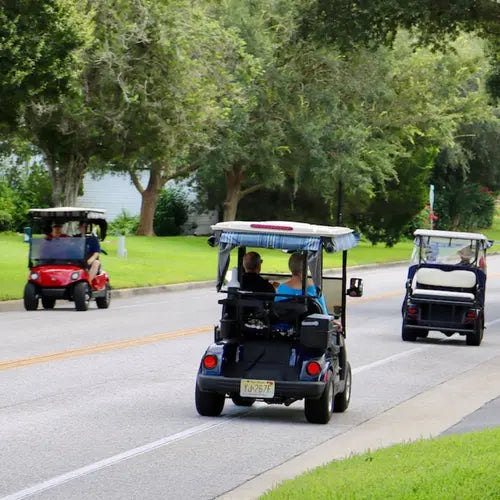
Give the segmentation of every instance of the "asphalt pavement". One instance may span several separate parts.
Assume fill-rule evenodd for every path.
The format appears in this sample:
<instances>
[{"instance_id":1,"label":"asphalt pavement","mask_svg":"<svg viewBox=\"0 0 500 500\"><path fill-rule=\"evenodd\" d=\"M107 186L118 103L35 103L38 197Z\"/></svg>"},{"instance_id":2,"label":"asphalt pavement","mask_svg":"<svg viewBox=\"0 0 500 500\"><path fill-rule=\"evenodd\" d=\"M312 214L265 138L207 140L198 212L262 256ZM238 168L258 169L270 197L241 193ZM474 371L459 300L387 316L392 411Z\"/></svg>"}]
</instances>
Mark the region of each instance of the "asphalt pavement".
<instances>
[{"instance_id":1,"label":"asphalt pavement","mask_svg":"<svg viewBox=\"0 0 500 500\"><path fill-rule=\"evenodd\" d=\"M241 488L255 481L265 488L265 477L281 466L298 472L315 464L310 455L323 446L335 450L339 456L364 447L440 434L500 394L497 379L492 378L500 358L500 311L495 306L500 298L500 257L489 258L486 335L480 347L466 346L463 337L434 334L413 344L400 341L400 309L404 291L405 267L359 270L356 275L365 279L365 297L348 299L348 353L353 370L353 397L347 413L336 414L328 426L307 424L300 401L289 407L258 404L249 409L240 409L228 401L220 418L199 417L194 407L194 384L200 357L211 340L211 330L219 318L218 295L211 289L203 288L114 299L109 310L92 309L84 313L76 313L70 304L60 304L53 310L0 312L0 497L52 499L123 498L162 498L207 499L230 493L235 498L246 498ZM309 458L294 470L292 462ZM254 489L246 499L260 493Z\"/></svg>"}]
</instances>

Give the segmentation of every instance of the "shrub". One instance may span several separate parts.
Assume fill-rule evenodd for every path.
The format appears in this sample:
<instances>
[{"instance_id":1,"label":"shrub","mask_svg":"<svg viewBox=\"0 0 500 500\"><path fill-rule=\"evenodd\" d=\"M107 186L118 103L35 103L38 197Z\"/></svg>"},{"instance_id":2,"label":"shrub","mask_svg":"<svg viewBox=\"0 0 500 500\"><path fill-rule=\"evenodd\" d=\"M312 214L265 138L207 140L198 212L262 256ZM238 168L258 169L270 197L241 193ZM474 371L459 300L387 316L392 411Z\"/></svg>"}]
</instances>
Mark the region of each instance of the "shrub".
<instances>
[{"instance_id":1,"label":"shrub","mask_svg":"<svg viewBox=\"0 0 500 500\"><path fill-rule=\"evenodd\" d=\"M109 234L120 236L127 236L135 234L136 231L139 224L139 216L133 216L125 210L123 209L121 213L110 223L108 230Z\"/></svg>"},{"instance_id":2,"label":"shrub","mask_svg":"<svg viewBox=\"0 0 500 500\"><path fill-rule=\"evenodd\" d=\"M154 218L153 225L155 233L159 236L169 236L181 234L182 227L186 222L188 218L189 204L184 193L180 189L170 188L162 191L159 196Z\"/></svg>"},{"instance_id":3,"label":"shrub","mask_svg":"<svg viewBox=\"0 0 500 500\"><path fill-rule=\"evenodd\" d=\"M485 187L475 184L471 184L465 187L461 186L457 189L449 189L436 193L435 211L439 218L436 222L436 229L473 231L481 228L490 228L493 222L495 206L495 199L493 193Z\"/></svg>"}]
</instances>

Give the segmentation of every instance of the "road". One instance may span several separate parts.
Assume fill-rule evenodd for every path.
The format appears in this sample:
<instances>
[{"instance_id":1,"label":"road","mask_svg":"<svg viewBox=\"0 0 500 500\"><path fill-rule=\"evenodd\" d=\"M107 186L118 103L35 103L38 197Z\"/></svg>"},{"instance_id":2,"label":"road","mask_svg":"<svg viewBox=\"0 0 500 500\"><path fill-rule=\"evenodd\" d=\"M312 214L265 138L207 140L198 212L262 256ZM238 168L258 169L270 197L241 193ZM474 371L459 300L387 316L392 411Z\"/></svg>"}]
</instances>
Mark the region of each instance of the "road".
<instances>
[{"instance_id":1,"label":"road","mask_svg":"<svg viewBox=\"0 0 500 500\"><path fill-rule=\"evenodd\" d=\"M257 404L250 410L238 408L228 400L221 418L201 418L194 408L194 386L199 359L212 337L210 330L219 317L218 295L208 288L115 300L109 309L78 313L64 304L51 311L0 313L0 498L75 499L101 498L112 499L155 498L212 499L309 449L347 431L401 403L466 372L500 355L500 289L500 256L489 257L487 328L481 347L466 347L463 337L450 337L431 333L429 339L407 344L400 340L400 312L406 268L402 267L366 270L354 274L365 279L365 296L348 300L348 349L353 371L353 394L350 408L323 427L306 423L300 401L289 407Z\"/></svg>"}]
</instances>

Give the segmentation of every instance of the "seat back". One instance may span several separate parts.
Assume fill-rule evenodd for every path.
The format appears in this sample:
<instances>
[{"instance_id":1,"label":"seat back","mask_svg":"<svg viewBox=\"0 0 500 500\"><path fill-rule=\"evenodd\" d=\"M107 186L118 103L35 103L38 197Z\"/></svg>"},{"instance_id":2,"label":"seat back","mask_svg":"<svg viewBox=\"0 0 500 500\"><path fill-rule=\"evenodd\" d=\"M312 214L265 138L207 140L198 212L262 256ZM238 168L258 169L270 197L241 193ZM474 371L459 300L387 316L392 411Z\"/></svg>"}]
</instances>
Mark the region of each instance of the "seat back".
<instances>
[{"instance_id":1,"label":"seat back","mask_svg":"<svg viewBox=\"0 0 500 500\"><path fill-rule=\"evenodd\" d=\"M454 288L452 289L472 289L476 284L477 277L473 271L465 270L456 270L446 271L436 268L424 268L417 269L413 282L414 288L425 287Z\"/></svg>"}]
</instances>

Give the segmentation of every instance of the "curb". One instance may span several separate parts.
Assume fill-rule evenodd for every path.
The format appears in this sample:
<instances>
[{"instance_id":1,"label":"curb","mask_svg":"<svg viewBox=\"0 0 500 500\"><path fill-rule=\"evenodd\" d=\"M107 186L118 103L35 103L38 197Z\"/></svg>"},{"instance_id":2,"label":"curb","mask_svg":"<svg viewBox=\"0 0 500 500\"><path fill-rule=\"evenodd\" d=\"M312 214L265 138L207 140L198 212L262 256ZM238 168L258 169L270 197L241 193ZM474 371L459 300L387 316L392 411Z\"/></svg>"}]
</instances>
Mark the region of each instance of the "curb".
<instances>
[{"instance_id":1,"label":"curb","mask_svg":"<svg viewBox=\"0 0 500 500\"><path fill-rule=\"evenodd\" d=\"M215 280L207 281L189 282L165 285L138 287L112 290L112 298L126 298L136 296L167 292L173 292L201 288L215 287ZM390 268L404 265L408 265L408 260L383 263L366 264L354 266L348 266L348 272L362 270L368 270L378 268ZM0 301L0 312L7 312L23 310L23 303L22 299L13 300ZM333 268L324 270L326 275L331 276L339 272L341 268ZM498 255L500 252L489 252L488 255Z\"/></svg>"}]
</instances>

